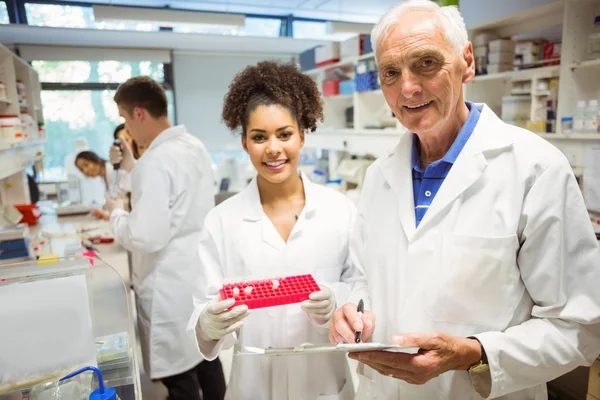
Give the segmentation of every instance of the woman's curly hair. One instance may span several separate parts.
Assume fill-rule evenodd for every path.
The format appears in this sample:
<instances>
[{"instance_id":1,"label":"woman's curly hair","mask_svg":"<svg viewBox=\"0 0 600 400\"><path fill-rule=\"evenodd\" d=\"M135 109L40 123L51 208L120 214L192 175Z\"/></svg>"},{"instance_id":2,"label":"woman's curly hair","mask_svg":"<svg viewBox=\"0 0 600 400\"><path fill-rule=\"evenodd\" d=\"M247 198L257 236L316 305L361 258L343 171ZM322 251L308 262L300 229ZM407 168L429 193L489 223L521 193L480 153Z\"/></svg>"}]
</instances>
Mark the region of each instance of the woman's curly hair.
<instances>
[{"instance_id":1,"label":"woman's curly hair","mask_svg":"<svg viewBox=\"0 0 600 400\"><path fill-rule=\"evenodd\" d=\"M222 113L222 119L228 128L233 131L240 129L244 135L248 123L250 114L260 105L279 105L288 109L296 120L301 130L315 131L317 122L323 120L323 103L317 85L313 79L299 71L294 63L284 63L272 61L263 61L254 66L249 66L235 76L224 99L224 105Z\"/></svg>"}]
</instances>

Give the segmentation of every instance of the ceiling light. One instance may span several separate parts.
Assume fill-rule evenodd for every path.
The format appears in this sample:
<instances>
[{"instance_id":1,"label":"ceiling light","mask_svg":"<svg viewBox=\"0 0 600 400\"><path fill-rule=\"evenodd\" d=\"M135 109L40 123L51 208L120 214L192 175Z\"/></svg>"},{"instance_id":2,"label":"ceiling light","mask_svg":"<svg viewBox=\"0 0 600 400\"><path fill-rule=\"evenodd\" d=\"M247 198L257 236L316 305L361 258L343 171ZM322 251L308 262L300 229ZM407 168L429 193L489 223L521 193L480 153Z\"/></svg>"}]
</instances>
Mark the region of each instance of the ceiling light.
<instances>
[{"instance_id":1,"label":"ceiling light","mask_svg":"<svg viewBox=\"0 0 600 400\"><path fill-rule=\"evenodd\" d=\"M235 14L176 10L136 7L127 7L113 6L93 5L94 17L96 21L120 21L151 22L160 25L169 26L174 25L195 25L200 24L215 25L231 27L244 27L245 14Z\"/></svg>"},{"instance_id":2,"label":"ceiling light","mask_svg":"<svg viewBox=\"0 0 600 400\"><path fill-rule=\"evenodd\" d=\"M358 34L370 34L375 24L358 23L342 22L328 21L326 27L326 32L329 34L347 33Z\"/></svg>"}]
</instances>

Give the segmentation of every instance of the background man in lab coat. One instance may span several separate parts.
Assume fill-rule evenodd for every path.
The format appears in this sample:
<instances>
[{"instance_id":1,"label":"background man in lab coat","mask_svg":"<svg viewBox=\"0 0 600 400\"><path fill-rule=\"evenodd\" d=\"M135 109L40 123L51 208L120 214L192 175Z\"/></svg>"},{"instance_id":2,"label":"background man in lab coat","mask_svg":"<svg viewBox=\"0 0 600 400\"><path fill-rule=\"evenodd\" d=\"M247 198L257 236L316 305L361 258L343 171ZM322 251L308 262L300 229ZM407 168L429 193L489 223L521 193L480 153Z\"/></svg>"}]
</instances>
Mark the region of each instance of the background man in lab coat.
<instances>
[{"instance_id":1,"label":"background man in lab coat","mask_svg":"<svg viewBox=\"0 0 600 400\"><path fill-rule=\"evenodd\" d=\"M168 120L166 95L158 83L147 77L135 77L120 86L114 98L127 129L138 144L148 147L143 157L138 160L132 170L132 213L124 211L122 201L107 198L107 207L111 214L111 224L117 240L134 254L133 283L137 298L138 323L145 370L152 379L161 379L168 389L170 400L200 400L200 387L205 399L224 399L225 382L221 364L218 359L212 362L204 361L193 338L186 331L186 324L193 309L192 292L199 263L197 249L204 218L214 205L212 173L209 154L199 140L188 133L183 125L173 127Z\"/></svg>"},{"instance_id":2,"label":"background man in lab coat","mask_svg":"<svg viewBox=\"0 0 600 400\"><path fill-rule=\"evenodd\" d=\"M421 347L417 355L377 352L361 353L350 356L366 365L361 391L377 399L476 399L482 397L510 399L547 399L545 383L581 365L590 365L600 352L600 254L584 202L568 162L560 151L529 131L505 124L487 106L464 102L462 85L472 80L475 69L473 53L462 18L456 8L441 7L429 1L417 0L399 4L381 18L370 36L377 59L382 90L390 108L409 131L401 137L395 150L375 162L367 172L359 206L359 218L362 222L362 261L368 278L370 309L378 319L371 340ZM353 331L361 329L354 304L347 304L336 312L330 330L330 341L353 341Z\"/></svg>"}]
</instances>

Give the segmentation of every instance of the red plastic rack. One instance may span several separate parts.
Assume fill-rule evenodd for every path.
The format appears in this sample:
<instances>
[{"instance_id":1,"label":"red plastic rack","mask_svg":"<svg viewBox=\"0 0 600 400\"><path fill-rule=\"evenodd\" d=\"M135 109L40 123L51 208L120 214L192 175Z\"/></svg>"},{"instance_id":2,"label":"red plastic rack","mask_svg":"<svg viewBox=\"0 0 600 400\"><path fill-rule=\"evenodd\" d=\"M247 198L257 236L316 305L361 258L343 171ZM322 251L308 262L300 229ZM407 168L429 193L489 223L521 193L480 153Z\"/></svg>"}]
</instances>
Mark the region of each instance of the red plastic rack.
<instances>
[{"instance_id":1,"label":"red plastic rack","mask_svg":"<svg viewBox=\"0 0 600 400\"><path fill-rule=\"evenodd\" d=\"M221 299L227 299L232 298L236 300L234 306L243 305L247 305L249 309L263 308L288 304L298 303L308 299L310 294L321 290L311 274L306 275L302 275L279 278L257 280L226 284L220 291ZM279 281L277 288L274 288L273 282L275 280ZM247 294L246 287L252 287L252 291ZM234 288L238 288L239 292L236 296L234 293Z\"/></svg>"}]
</instances>

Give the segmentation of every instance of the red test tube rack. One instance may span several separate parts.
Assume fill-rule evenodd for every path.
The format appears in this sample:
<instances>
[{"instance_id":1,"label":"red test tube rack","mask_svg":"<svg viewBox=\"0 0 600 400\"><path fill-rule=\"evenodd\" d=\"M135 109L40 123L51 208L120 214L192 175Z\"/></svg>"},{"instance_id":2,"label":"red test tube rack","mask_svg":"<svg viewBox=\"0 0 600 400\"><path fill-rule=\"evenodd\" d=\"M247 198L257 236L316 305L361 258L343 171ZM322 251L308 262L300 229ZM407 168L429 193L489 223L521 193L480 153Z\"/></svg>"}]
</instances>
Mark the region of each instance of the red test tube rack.
<instances>
[{"instance_id":1,"label":"red test tube rack","mask_svg":"<svg viewBox=\"0 0 600 400\"><path fill-rule=\"evenodd\" d=\"M255 280L225 284L220 291L220 296L223 300L232 298L236 300L234 306L243 305L247 305L249 309L262 308L297 303L310 299L309 295L314 292L321 291L311 274L302 275L279 278Z\"/></svg>"}]
</instances>

